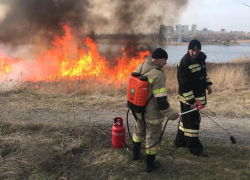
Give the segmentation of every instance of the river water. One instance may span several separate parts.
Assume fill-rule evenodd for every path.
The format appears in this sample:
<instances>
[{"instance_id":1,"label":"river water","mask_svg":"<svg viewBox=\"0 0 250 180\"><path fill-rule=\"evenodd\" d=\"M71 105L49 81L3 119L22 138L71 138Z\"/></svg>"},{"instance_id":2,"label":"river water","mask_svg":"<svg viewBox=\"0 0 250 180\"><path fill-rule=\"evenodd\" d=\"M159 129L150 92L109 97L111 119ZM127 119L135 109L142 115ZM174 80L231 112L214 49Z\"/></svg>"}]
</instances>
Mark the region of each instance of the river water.
<instances>
[{"instance_id":1,"label":"river water","mask_svg":"<svg viewBox=\"0 0 250 180\"><path fill-rule=\"evenodd\" d=\"M202 50L207 56L207 62L228 62L236 58L241 57L250 57L250 43L243 43L245 44L231 45L202 45ZM187 51L187 46L176 46L170 45L172 46L167 45L162 47L163 48L168 52L169 56L169 62L172 63L176 63L180 61L180 60Z\"/></svg>"},{"instance_id":2,"label":"river water","mask_svg":"<svg viewBox=\"0 0 250 180\"><path fill-rule=\"evenodd\" d=\"M202 50L207 56L207 62L228 62L236 58L241 57L250 57L250 43L242 43L244 44L230 45L202 45ZM161 45L157 46L156 44L155 48L160 47L164 49L168 52L169 57L168 62L168 64L174 64L178 63L183 56L184 56L187 51L187 45ZM113 50L118 49L119 49L123 46L119 45L114 45L100 44L99 46L99 50L101 51L105 51L105 49L110 48Z\"/></svg>"}]
</instances>

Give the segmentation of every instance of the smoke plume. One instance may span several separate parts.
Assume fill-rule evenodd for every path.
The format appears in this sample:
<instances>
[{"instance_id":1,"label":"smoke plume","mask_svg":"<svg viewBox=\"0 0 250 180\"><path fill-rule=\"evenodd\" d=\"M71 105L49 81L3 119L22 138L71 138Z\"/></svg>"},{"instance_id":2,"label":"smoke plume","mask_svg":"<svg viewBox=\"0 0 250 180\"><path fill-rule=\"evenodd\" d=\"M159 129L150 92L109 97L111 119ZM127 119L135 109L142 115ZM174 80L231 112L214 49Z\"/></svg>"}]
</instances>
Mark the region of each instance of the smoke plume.
<instances>
[{"instance_id":1,"label":"smoke plume","mask_svg":"<svg viewBox=\"0 0 250 180\"><path fill-rule=\"evenodd\" d=\"M67 0L0 0L0 6L4 6L7 9L0 23L0 41L11 45L24 44L32 44L41 43L41 41L50 42L55 34L60 35L65 34L61 24L68 24L72 29L74 34L81 35L85 33L95 32L96 34L113 33L111 34L120 33L158 33L160 24L173 25L177 21L181 12L188 5L188 0L159 0L157 1L145 0Z\"/></svg>"}]
</instances>

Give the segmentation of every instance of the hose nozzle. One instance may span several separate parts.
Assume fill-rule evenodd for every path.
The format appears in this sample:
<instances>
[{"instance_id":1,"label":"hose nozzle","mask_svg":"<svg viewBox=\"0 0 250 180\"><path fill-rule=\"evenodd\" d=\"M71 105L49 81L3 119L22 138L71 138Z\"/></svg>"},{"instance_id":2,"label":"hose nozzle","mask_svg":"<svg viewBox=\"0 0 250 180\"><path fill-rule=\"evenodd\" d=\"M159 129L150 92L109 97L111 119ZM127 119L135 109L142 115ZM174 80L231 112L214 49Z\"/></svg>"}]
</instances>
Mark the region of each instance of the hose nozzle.
<instances>
[{"instance_id":1,"label":"hose nozzle","mask_svg":"<svg viewBox=\"0 0 250 180\"><path fill-rule=\"evenodd\" d=\"M235 139L233 136L230 136L230 141L231 139L232 144L236 144L236 140Z\"/></svg>"},{"instance_id":2,"label":"hose nozzle","mask_svg":"<svg viewBox=\"0 0 250 180\"><path fill-rule=\"evenodd\" d=\"M198 109L203 109L205 106L202 105L199 99L196 99L198 106L197 110Z\"/></svg>"}]
</instances>

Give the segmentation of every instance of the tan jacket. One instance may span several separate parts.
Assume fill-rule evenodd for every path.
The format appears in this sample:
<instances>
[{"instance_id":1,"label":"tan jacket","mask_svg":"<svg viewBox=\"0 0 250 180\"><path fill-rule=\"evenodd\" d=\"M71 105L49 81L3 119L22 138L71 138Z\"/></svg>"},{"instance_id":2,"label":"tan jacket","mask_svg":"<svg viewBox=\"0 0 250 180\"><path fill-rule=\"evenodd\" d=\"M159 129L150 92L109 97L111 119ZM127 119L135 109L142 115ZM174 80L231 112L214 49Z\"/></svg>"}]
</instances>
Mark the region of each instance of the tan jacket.
<instances>
[{"instance_id":1,"label":"tan jacket","mask_svg":"<svg viewBox=\"0 0 250 180\"><path fill-rule=\"evenodd\" d=\"M135 71L136 72L143 74L148 77L149 86L149 90L148 99L153 95L153 96L148 103L146 107L145 116L146 123L157 124L162 123L165 119L163 118L168 117L166 118L171 119L177 112L170 107L170 106L166 109L158 107L161 106L157 104L156 98L159 97L164 97L167 101L166 84L166 78L164 72L160 69L158 65L151 61L151 59L147 59L146 61L138 66ZM142 118L140 114L137 114L138 118Z\"/></svg>"}]
</instances>

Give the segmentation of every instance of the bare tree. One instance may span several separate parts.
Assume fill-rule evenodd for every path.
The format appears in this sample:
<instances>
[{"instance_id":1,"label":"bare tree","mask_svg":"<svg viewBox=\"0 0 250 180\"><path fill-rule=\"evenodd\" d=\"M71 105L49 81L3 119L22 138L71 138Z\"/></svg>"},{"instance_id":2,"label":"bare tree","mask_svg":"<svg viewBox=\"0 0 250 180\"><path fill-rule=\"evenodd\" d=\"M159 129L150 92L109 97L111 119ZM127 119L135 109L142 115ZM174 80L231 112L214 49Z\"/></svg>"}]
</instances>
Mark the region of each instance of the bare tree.
<instances>
[{"instance_id":1,"label":"bare tree","mask_svg":"<svg viewBox=\"0 0 250 180\"><path fill-rule=\"evenodd\" d=\"M250 7L250 6L244 3L241 3L244 5Z\"/></svg>"}]
</instances>

